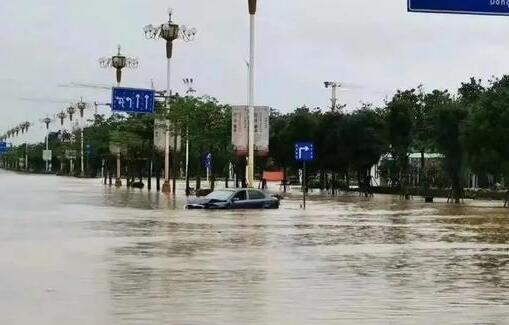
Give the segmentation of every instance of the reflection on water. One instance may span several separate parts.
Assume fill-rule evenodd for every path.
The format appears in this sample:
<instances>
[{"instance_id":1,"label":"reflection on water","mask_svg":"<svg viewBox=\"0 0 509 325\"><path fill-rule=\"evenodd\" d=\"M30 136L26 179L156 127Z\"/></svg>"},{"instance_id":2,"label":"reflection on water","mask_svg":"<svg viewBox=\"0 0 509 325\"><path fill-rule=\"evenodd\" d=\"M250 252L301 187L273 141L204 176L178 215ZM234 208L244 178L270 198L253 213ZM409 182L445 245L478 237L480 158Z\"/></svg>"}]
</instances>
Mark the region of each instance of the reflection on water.
<instances>
[{"instance_id":1,"label":"reflection on water","mask_svg":"<svg viewBox=\"0 0 509 325\"><path fill-rule=\"evenodd\" d=\"M298 198L288 198L277 211L188 211L181 209L186 200L180 196L175 200L156 193L105 187L97 180L82 180L44 176L17 175L0 171L2 208L0 219L0 302L0 324L362 324L509 324L509 217L506 210L478 202L456 207L440 203L427 205L418 201L402 202L393 197L381 196L369 201L353 196L332 201L317 197L310 200L307 212L300 210Z\"/></svg>"}]
</instances>

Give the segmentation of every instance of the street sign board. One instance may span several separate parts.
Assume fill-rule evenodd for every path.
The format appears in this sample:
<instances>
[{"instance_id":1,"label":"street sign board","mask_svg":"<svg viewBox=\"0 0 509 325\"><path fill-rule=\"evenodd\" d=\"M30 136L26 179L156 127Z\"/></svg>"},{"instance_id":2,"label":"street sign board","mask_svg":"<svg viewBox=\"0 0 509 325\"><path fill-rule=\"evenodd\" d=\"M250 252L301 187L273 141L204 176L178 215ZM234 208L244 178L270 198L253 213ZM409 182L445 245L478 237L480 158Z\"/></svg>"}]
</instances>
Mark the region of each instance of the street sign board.
<instances>
[{"instance_id":1,"label":"street sign board","mask_svg":"<svg viewBox=\"0 0 509 325\"><path fill-rule=\"evenodd\" d=\"M141 114L154 113L155 105L155 91L150 89L125 88L121 87L114 87L112 90L112 111L116 112L137 113Z\"/></svg>"},{"instance_id":2,"label":"street sign board","mask_svg":"<svg viewBox=\"0 0 509 325\"><path fill-rule=\"evenodd\" d=\"M313 161L314 159L314 144L309 142L299 142L295 144L295 159L302 162L309 161Z\"/></svg>"},{"instance_id":3,"label":"street sign board","mask_svg":"<svg viewBox=\"0 0 509 325\"><path fill-rule=\"evenodd\" d=\"M52 150L43 150L43 161L51 161L52 159Z\"/></svg>"},{"instance_id":4,"label":"street sign board","mask_svg":"<svg viewBox=\"0 0 509 325\"><path fill-rule=\"evenodd\" d=\"M509 2L506 0L408 0L408 11L413 12L449 13L456 14L490 15L509 15Z\"/></svg>"},{"instance_id":5,"label":"street sign board","mask_svg":"<svg viewBox=\"0 0 509 325\"><path fill-rule=\"evenodd\" d=\"M66 149L65 152L65 158L68 159L76 159L77 155L77 151L75 150L70 149Z\"/></svg>"}]
</instances>

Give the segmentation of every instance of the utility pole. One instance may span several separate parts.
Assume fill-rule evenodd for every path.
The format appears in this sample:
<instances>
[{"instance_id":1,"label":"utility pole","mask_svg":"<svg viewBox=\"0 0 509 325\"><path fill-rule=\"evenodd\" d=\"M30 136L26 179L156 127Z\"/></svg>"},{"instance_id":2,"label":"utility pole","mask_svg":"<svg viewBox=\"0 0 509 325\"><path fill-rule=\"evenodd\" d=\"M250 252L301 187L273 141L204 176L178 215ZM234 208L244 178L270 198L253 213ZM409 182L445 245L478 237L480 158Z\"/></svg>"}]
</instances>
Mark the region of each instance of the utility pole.
<instances>
[{"instance_id":1,"label":"utility pole","mask_svg":"<svg viewBox=\"0 0 509 325\"><path fill-rule=\"evenodd\" d=\"M325 88L331 88L331 111L334 112L338 108L337 101L337 88L339 88L342 86L341 83L334 81L326 81L324 82Z\"/></svg>"}]
</instances>

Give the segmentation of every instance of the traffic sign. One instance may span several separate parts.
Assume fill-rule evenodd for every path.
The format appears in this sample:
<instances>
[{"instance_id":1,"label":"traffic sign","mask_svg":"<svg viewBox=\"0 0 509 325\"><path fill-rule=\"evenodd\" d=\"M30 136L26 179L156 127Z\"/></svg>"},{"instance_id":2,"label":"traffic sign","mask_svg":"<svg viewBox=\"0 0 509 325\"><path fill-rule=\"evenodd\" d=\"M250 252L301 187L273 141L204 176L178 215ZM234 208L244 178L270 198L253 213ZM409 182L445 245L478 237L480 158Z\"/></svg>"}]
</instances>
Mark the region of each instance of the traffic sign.
<instances>
[{"instance_id":1,"label":"traffic sign","mask_svg":"<svg viewBox=\"0 0 509 325\"><path fill-rule=\"evenodd\" d=\"M6 142L0 142L0 154L4 154L7 153L8 149L7 144Z\"/></svg>"},{"instance_id":2,"label":"traffic sign","mask_svg":"<svg viewBox=\"0 0 509 325\"><path fill-rule=\"evenodd\" d=\"M408 0L408 11L413 12L449 13L456 14L490 15L509 15L509 2L506 0L472 0L468 1L464 0Z\"/></svg>"},{"instance_id":3,"label":"traffic sign","mask_svg":"<svg viewBox=\"0 0 509 325\"><path fill-rule=\"evenodd\" d=\"M205 155L205 166L209 172L212 168L212 162L213 158L212 153L211 154L210 152Z\"/></svg>"},{"instance_id":4,"label":"traffic sign","mask_svg":"<svg viewBox=\"0 0 509 325\"><path fill-rule=\"evenodd\" d=\"M314 144L309 142L300 142L295 144L295 159L298 161L313 161L314 159Z\"/></svg>"},{"instance_id":5,"label":"traffic sign","mask_svg":"<svg viewBox=\"0 0 509 325\"><path fill-rule=\"evenodd\" d=\"M52 150L43 150L43 161L51 161L52 159Z\"/></svg>"},{"instance_id":6,"label":"traffic sign","mask_svg":"<svg viewBox=\"0 0 509 325\"><path fill-rule=\"evenodd\" d=\"M77 151L76 150L66 149L65 152L65 158L68 159L76 159L77 155Z\"/></svg>"},{"instance_id":7,"label":"traffic sign","mask_svg":"<svg viewBox=\"0 0 509 325\"><path fill-rule=\"evenodd\" d=\"M148 89L127 88L119 87L114 87L112 91L112 111L118 112L135 113L154 113L155 105L155 91Z\"/></svg>"}]
</instances>

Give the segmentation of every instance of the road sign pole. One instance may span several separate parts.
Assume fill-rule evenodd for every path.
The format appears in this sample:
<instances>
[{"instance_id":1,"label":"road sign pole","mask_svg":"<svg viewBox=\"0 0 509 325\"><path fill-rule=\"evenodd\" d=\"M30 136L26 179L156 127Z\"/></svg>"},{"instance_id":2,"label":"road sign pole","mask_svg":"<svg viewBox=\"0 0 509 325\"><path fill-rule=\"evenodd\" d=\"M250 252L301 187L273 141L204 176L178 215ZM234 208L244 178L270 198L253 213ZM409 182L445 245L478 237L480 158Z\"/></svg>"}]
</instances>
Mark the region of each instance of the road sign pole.
<instances>
[{"instance_id":1,"label":"road sign pole","mask_svg":"<svg viewBox=\"0 0 509 325\"><path fill-rule=\"evenodd\" d=\"M118 187L122 186L121 175L121 157L120 150L117 154L116 161L116 175L115 186Z\"/></svg>"},{"instance_id":2,"label":"road sign pole","mask_svg":"<svg viewBox=\"0 0 509 325\"><path fill-rule=\"evenodd\" d=\"M314 160L314 144L309 142L300 142L295 144L295 160L303 163L302 174L302 178L301 185L302 183L303 201L303 206L302 204L303 209L306 209L307 184L307 179L306 162Z\"/></svg>"},{"instance_id":3,"label":"road sign pole","mask_svg":"<svg viewBox=\"0 0 509 325\"><path fill-rule=\"evenodd\" d=\"M307 183L306 166L306 161L303 161L303 179L302 183L303 187L302 189L303 193L303 209L306 209L306 201Z\"/></svg>"}]
</instances>

